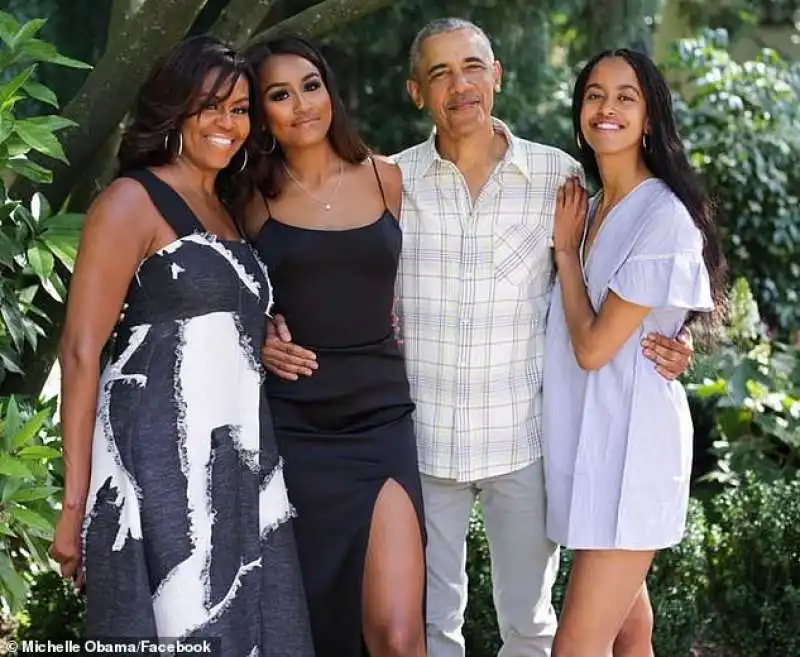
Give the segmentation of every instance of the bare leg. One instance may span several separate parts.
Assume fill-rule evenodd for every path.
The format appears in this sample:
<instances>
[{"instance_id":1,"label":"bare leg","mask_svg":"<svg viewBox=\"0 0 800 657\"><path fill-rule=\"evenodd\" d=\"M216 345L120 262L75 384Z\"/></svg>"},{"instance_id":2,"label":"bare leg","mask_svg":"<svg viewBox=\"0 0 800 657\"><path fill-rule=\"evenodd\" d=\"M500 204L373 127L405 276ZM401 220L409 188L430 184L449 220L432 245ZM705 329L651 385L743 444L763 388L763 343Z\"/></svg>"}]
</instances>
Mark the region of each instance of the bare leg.
<instances>
[{"instance_id":1,"label":"bare leg","mask_svg":"<svg viewBox=\"0 0 800 657\"><path fill-rule=\"evenodd\" d=\"M614 657L655 657L652 647L653 613L648 594L646 585L643 585L628 615L624 621L621 629L614 643L613 652Z\"/></svg>"},{"instance_id":2,"label":"bare leg","mask_svg":"<svg viewBox=\"0 0 800 657\"><path fill-rule=\"evenodd\" d=\"M363 590L363 612L365 641L371 657L425 657L425 633L423 613L423 596L425 581L424 553L418 518L411 501L404 488L391 478L382 487L374 508L365 563Z\"/></svg>"},{"instance_id":3,"label":"bare leg","mask_svg":"<svg viewBox=\"0 0 800 657\"><path fill-rule=\"evenodd\" d=\"M654 555L652 551L597 550L576 552L562 613L554 644L553 657L610 657L615 640L642 589Z\"/></svg>"}]
</instances>

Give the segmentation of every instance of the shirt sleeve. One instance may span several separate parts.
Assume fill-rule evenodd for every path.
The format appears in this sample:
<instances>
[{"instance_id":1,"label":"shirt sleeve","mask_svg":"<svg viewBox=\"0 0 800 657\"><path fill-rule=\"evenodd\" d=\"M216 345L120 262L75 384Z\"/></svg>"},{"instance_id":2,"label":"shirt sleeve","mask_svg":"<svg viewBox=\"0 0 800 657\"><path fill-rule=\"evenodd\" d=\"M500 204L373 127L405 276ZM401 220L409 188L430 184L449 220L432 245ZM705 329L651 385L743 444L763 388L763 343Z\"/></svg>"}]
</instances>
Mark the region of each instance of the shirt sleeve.
<instances>
[{"instance_id":1,"label":"shirt sleeve","mask_svg":"<svg viewBox=\"0 0 800 657\"><path fill-rule=\"evenodd\" d=\"M685 207L675 198L664 206L653 210L641 234L634 243L631 253L616 272L609 283L609 289L626 301L648 308L675 308L691 311L710 311L714 308L708 272L703 257L703 238Z\"/></svg>"}]
</instances>

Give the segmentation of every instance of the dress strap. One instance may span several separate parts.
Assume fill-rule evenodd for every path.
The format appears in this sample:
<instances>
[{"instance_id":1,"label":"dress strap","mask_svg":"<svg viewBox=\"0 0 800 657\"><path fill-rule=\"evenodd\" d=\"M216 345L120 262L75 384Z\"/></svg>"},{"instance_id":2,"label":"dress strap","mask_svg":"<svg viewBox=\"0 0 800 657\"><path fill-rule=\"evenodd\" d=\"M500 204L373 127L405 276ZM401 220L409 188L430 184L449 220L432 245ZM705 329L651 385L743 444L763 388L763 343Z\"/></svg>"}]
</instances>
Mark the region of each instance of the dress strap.
<instances>
[{"instance_id":1,"label":"dress strap","mask_svg":"<svg viewBox=\"0 0 800 657\"><path fill-rule=\"evenodd\" d=\"M388 210L388 206L386 200L384 191L380 176L378 172L377 167L374 156L369 156L373 167L377 182L382 198L384 205L385 210Z\"/></svg>"},{"instance_id":2,"label":"dress strap","mask_svg":"<svg viewBox=\"0 0 800 657\"><path fill-rule=\"evenodd\" d=\"M174 231L179 239L198 232L205 234L206 230L184 199L168 184L148 169L144 168L123 173L123 177L131 178L137 181L144 187L158 211Z\"/></svg>"}]
</instances>

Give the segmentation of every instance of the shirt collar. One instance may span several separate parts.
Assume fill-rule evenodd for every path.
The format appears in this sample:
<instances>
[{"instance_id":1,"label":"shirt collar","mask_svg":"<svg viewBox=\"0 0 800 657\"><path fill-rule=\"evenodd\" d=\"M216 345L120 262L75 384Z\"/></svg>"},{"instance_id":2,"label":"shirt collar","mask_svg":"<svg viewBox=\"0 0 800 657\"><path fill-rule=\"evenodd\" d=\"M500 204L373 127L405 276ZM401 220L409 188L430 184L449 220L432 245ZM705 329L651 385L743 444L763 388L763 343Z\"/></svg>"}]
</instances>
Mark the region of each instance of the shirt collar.
<instances>
[{"instance_id":1,"label":"shirt collar","mask_svg":"<svg viewBox=\"0 0 800 657\"><path fill-rule=\"evenodd\" d=\"M495 132L500 132L504 134L508 143L508 148L498 168L499 171L509 165L516 167L527 179L531 178L526 157L519 139L515 137L507 125L499 119L492 117L492 122ZM423 144L423 151L420 159L421 167L420 172L422 176L426 175L435 162L440 162L444 160L436 149L436 127L434 126L429 137Z\"/></svg>"}]
</instances>

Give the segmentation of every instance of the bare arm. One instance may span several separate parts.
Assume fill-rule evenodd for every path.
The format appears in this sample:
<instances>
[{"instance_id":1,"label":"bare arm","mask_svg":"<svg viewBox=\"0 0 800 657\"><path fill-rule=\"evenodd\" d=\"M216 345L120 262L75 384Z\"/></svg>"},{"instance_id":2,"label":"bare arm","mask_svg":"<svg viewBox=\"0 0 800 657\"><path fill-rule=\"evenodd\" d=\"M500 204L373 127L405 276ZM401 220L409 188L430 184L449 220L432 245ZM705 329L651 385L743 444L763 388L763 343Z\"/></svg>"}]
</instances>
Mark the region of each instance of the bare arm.
<instances>
[{"instance_id":1,"label":"bare arm","mask_svg":"<svg viewBox=\"0 0 800 657\"><path fill-rule=\"evenodd\" d=\"M568 329L577 361L581 368L588 370L598 369L610 361L641 324L650 309L624 300L610 290L599 313L595 314L589 300L583 280L579 259L576 251L558 251L556 257L563 302Z\"/></svg>"}]
</instances>

